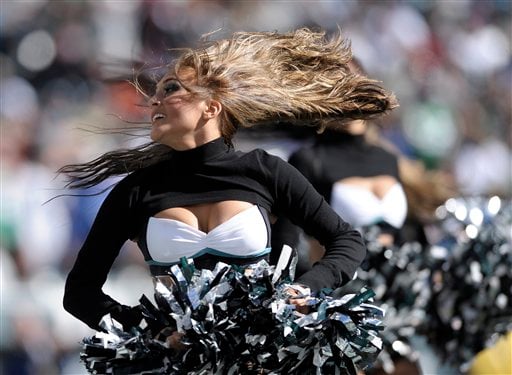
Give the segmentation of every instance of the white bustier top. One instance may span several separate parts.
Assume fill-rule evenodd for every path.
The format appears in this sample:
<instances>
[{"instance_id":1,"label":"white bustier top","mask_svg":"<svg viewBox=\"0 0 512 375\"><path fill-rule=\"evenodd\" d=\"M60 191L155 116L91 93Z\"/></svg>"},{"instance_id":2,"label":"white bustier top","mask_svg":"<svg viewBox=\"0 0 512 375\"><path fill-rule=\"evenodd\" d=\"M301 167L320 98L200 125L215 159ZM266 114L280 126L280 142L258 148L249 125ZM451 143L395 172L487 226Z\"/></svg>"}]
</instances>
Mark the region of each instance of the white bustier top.
<instances>
[{"instance_id":1,"label":"white bustier top","mask_svg":"<svg viewBox=\"0 0 512 375\"><path fill-rule=\"evenodd\" d=\"M147 263L158 264L169 264L178 262L183 257L194 258L207 253L225 257L247 258L261 256L270 252L270 248L266 248L268 241L268 233L265 221L258 207L255 205L239 213L217 226L207 233L180 221L171 219L151 217L148 223L146 237L148 251L153 261Z\"/></svg>"},{"instance_id":2,"label":"white bustier top","mask_svg":"<svg viewBox=\"0 0 512 375\"><path fill-rule=\"evenodd\" d=\"M341 217L355 227L367 226L379 222L385 222L396 228L400 228L403 224L405 220L407 212L407 203L404 191L400 183L396 183L382 198L377 197L374 193L369 190L355 186L338 182L333 185L331 196L331 206Z\"/></svg>"}]
</instances>

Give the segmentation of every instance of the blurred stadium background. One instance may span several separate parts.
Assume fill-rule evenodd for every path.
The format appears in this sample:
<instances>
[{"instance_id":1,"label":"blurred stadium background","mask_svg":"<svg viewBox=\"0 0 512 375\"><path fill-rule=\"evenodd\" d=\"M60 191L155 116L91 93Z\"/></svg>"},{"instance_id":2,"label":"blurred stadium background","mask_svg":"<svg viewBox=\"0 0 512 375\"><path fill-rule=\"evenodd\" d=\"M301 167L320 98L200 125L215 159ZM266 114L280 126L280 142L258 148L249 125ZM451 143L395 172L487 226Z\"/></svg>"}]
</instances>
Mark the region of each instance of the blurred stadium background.
<instances>
[{"instance_id":1,"label":"blurred stadium background","mask_svg":"<svg viewBox=\"0 0 512 375\"><path fill-rule=\"evenodd\" d=\"M86 372L78 361L79 340L93 332L65 312L61 306L64 279L104 195L101 191L109 185L98 186L96 197L79 198L66 196L43 203L63 193L63 180L54 172L64 164L88 160L105 151L142 140L113 134L97 134L79 129L114 128L127 125L118 119L136 122L147 121L147 116L133 87L127 83L105 81L120 61L146 60L151 63L166 61L166 48L194 45L202 34L219 29L221 35L240 30L285 31L304 26L321 28L334 33L339 26L368 72L397 94L401 106L382 122L381 136L407 158L417 161L428 171L440 172L464 196L511 196L511 131L512 33L511 4L510 0L366 1L162 1L140 0L108 1L25 1L3 0L0 5L0 107L1 197L0 214L1 300L0 373L5 374L81 374ZM152 285L141 256L133 246L127 244L105 289L125 304L136 304L140 294L151 295ZM240 148L261 146L285 158L302 141L291 133L266 137L264 132L252 131L238 135Z\"/></svg>"}]
</instances>

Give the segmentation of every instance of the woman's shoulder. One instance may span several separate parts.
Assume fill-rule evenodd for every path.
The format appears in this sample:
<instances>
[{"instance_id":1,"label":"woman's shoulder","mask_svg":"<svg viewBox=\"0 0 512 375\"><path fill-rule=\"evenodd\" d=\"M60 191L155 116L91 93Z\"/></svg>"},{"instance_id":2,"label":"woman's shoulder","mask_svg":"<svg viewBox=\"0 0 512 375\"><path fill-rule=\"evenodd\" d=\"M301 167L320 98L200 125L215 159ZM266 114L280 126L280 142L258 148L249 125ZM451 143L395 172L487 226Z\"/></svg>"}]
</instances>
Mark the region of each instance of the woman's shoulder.
<instances>
[{"instance_id":1,"label":"woman's shoulder","mask_svg":"<svg viewBox=\"0 0 512 375\"><path fill-rule=\"evenodd\" d=\"M242 160L252 161L257 160L273 160L280 159L280 157L274 154L273 154L262 148L254 148L249 150L236 150L235 154L237 159Z\"/></svg>"},{"instance_id":2,"label":"woman's shoulder","mask_svg":"<svg viewBox=\"0 0 512 375\"><path fill-rule=\"evenodd\" d=\"M283 158L264 149L260 148L256 148L249 151L237 151L237 165L238 165L248 171L260 172L266 175L270 174L274 174L291 166L283 159Z\"/></svg>"},{"instance_id":3,"label":"woman's shoulder","mask_svg":"<svg viewBox=\"0 0 512 375\"><path fill-rule=\"evenodd\" d=\"M394 152L393 152L387 148L377 144L369 144L368 146L371 153L378 156L380 158L382 158L386 160L397 162L398 158L398 154Z\"/></svg>"},{"instance_id":4,"label":"woman's shoulder","mask_svg":"<svg viewBox=\"0 0 512 375\"><path fill-rule=\"evenodd\" d=\"M123 187L127 188L138 187L145 183L152 181L155 177L162 176L161 174L165 166L165 161L160 161L153 164L139 168L121 177L117 185L125 186Z\"/></svg>"}]
</instances>

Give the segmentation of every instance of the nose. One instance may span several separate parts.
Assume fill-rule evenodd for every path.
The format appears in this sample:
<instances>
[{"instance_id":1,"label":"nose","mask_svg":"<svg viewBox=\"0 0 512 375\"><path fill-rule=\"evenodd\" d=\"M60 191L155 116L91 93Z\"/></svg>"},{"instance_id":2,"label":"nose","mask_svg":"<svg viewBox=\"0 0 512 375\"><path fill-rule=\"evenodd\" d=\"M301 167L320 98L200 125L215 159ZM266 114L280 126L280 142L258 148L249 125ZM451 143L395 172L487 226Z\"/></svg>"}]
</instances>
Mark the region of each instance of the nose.
<instances>
[{"instance_id":1,"label":"nose","mask_svg":"<svg viewBox=\"0 0 512 375\"><path fill-rule=\"evenodd\" d=\"M161 102L159 98L155 96L154 96L150 98L149 102L151 106L157 106L161 104Z\"/></svg>"}]
</instances>

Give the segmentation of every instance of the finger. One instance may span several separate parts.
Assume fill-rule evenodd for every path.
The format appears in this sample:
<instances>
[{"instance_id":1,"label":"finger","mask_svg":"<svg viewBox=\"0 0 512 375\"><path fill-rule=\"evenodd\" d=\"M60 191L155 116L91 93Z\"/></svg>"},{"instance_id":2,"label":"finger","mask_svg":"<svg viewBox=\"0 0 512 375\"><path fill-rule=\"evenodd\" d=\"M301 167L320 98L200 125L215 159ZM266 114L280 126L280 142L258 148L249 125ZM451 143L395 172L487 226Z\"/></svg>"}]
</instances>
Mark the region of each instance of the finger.
<instances>
[{"instance_id":1,"label":"finger","mask_svg":"<svg viewBox=\"0 0 512 375\"><path fill-rule=\"evenodd\" d=\"M186 347L182 344L181 340L184 335L183 333L175 331L171 335L167 337L166 342L168 346L169 347L176 350L180 350L185 348Z\"/></svg>"}]
</instances>

